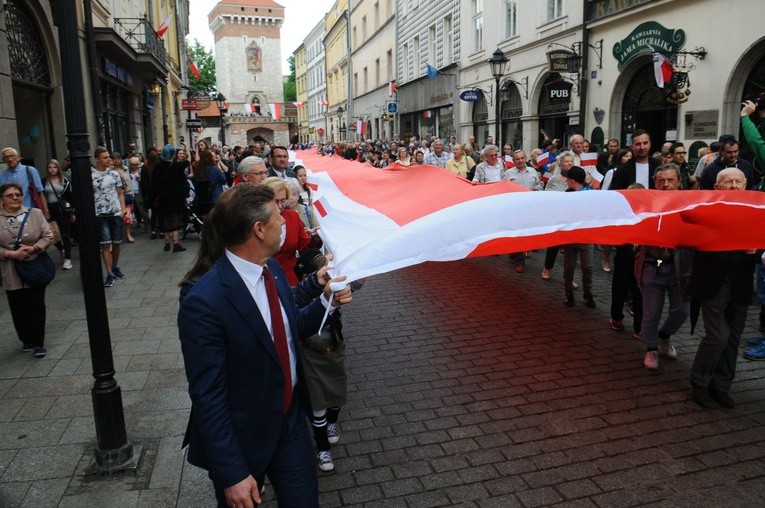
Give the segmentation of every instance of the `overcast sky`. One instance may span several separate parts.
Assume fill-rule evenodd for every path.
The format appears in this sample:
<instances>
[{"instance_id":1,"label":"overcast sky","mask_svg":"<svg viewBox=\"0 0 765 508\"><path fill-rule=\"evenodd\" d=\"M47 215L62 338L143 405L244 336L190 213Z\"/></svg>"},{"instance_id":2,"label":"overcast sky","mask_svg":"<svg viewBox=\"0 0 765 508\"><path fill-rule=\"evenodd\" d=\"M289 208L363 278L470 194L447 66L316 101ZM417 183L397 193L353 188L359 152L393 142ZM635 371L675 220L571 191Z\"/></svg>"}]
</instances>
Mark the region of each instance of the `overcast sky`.
<instances>
[{"instance_id":1,"label":"overcast sky","mask_svg":"<svg viewBox=\"0 0 765 508\"><path fill-rule=\"evenodd\" d=\"M302 42L309 32L330 8L334 4L333 0L275 0L285 7L285 20L281 30L281 37L282 69L283 74L289 74L287 59ZM189 41L193 42L195 38L203 45L214 51L214 39L209 29L207 16L219 0L191 0L190 5L190 28Z\"/></svg>"}]
</instances>

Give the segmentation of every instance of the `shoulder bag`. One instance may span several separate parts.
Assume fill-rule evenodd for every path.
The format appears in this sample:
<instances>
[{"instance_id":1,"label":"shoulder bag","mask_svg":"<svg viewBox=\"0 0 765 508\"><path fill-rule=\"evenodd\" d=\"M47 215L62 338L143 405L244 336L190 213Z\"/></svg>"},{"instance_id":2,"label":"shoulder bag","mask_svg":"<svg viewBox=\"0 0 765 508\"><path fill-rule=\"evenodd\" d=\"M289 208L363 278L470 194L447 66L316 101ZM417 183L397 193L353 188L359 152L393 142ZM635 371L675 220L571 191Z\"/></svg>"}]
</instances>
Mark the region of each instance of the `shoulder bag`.
<instances>
[{"instance_id":1,"label":"shoulder bag","mask_svg":"<svg viewBox=\"0 0 765 508\"><path fill-rule=\"evenodd\" d=\"M42 198L41 194L36 187L29 166L26 166L26 168L28 179L28 191L32 199L35 208L43 209Z\"/></svg>"},{"instance_id":2,"label":"shoulder bag","mask_svg":"<svg viewBox=\"0 0 765 508\"><path fill-rule=\"evenodd\" d=\"M62 198L66 193L66 189L69 184L68 180L64 179L64 190L61 195L57 193L53 184L49 182L52 190L57 199L57 205L61 214L70 214L74 212L74 208L72 204L68 201Z\"/></svg>"},{"instance_id":3,"label":"shoulder bag","mask_svg":"<svg viewBox=\"0 0 765 508\"><path fill-rule=\"evenodd\" d=\"M55 276L55 266L53 261L45 251L42 251L33 258L22 261L14 260L14 266L22 282L32 287L37 288L45 287L52 281ZM20 226L15 245L15 249L19 248L24 228L31 211L26 213L25 217Z\"/></svg>"}]
</instances>

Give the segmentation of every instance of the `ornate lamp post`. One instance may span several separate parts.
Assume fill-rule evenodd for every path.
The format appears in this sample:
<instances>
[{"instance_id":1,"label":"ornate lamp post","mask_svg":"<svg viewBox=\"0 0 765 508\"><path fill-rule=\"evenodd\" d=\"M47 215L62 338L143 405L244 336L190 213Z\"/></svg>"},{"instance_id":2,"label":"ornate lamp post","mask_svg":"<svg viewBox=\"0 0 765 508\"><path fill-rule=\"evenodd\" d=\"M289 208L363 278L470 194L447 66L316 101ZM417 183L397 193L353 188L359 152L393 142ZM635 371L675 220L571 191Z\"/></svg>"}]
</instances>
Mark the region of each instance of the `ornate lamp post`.
<instances>
[{"instance_id":1,"label":"ornate lamp post","mask_svg":"<svg viewBox=\"0 0 765 508\"><path fill-rule=\"evenodd\" d=\"M344 129L342 129L341 124L345 110L342 106L339 106L337 110L338 124L338 130L339 140L337 141L343 141L343 133Z\"/></svg>"},{"instance_id":2,"label":"ornate lamp post","mask_svg":"<svg viewBox=\"0 0 765 508\"><path fill-rule=\"evenodd\" d=\"M491 73L495 80L495 137L496 135L495 144L498 146L502 146L503 141L501 136L500 127L500 81L504 74L506 65L509 60L501 50L497 48L488 62L491 68Z\"/></svg>"},{"instance_id":3,"label":"ornate lamp post","mask_svg":"<svg viewBox=\"0 0 765 508\"><path fill-rule=\"evenodd\" d=\"M225 146L226 142L225 133L225 115L227 112L227 108L226 99L220 91L215 98L218 108L220 112L220 135L221 145Z\"/></svg>"}]
</instances>

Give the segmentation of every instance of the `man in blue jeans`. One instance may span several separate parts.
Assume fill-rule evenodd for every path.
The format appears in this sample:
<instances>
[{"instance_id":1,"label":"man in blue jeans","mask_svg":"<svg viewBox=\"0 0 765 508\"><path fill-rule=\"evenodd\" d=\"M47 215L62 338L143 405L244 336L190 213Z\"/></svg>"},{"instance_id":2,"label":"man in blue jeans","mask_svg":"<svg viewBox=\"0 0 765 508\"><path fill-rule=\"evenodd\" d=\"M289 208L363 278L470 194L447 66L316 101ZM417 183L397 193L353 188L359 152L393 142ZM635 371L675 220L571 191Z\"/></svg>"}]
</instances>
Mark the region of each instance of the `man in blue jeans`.
<instances>
[{"instance_id":1,"label":"man in blue jeans","mask_svg":"<svg viewBox=\"0 0 765 508\"><path fill-rule=\"evenodd\" d=\"M112 160L108 150L104 147L98 146L94 152L95 166L91 171L92 176L97 227L103 260L107 273L103 287L110 287L114 285L115 279L124 279L125 277L118 265L123 234L123 218L127 211L124 198L125 188L125 183L117 172L111 168Z\"/></svg>"}]
</instances>

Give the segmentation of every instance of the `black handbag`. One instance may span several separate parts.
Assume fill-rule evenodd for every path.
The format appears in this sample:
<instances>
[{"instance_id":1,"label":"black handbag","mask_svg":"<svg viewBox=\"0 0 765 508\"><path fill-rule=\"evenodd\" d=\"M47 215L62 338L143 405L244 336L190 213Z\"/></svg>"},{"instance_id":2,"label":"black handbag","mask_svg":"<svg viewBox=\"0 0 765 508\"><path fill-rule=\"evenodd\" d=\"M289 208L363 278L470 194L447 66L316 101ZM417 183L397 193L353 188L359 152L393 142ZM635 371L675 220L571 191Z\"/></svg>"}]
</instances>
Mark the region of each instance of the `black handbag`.
<instances>
[{"instance_id":1,"label":"black handbag","mask_svg":"<svg viewBox=\"0 0 765 508\"><path fill-rule=\"evenodd\" d=\"M56 191L55 188L51 182L51 189L56 196L57 200L57 205L60 213L65 214L70 214L74 212L74 206L67 200L63 199L63 195L66 194L66 190L69 185L68 180L65 180L64 191L60 196Z\"/></svg>"},{"instance_id":2,"label":"black handbag","mask_svg":"<svg viewBox=\"0 0 765 508\"><path fill-rule=\"evenodd\" d=\"M37 288L45 287L55 278L55 264L48 254L43 250L33 258L24 261L14 260L14 267L22 282L32 287ZM28 212L21 224L16 242L15 249L19 248L21 239L26 222L31 212Z\"/></svg>"}]
</instances>

